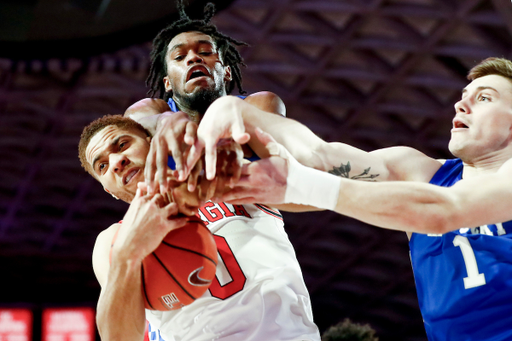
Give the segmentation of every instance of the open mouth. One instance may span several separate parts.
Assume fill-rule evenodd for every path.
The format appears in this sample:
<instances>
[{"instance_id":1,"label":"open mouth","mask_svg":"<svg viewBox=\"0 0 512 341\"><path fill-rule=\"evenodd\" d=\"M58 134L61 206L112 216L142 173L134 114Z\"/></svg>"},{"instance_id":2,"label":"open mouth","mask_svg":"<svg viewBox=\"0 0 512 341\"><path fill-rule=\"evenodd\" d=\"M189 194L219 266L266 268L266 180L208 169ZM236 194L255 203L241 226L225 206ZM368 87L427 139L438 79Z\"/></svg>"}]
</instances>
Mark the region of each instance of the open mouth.
<instances>
[{"instance_id":1,"label":"open mouth","mask_svg":"<svg viewBox=\"0 0 512 341\"><path fill-rule=\"evenodd\" d=\"M468 126L466 124L459 120L454 120L453 123L453 127L456 128L468 128Z\"/></svg>"},{"instance_id":2,"label":"open mouth","mask_svg":"<svg viewBox=\"0 0 512 341\"><path fill-rule=\"evenodd\" d=\"M127 174L125 175L123 183L126 185L130 182L130 180L141 170L137 168L135 169L133 169L127 172Z\"/></svg>"},{"instance_id":3,"label":"open mouth","mask_svg":"<svg viewBox=\"0 0 512 341\"><path fill-rule=\"evenodd\" d=\"M200 77L204 76L208 76L203 72L198 70L199 71L194 71L190 76L189 80Z\"/></svg>"},{"instance_id":4,"label":"open mouth","mask_svg":"<svg viewBox=\"0 0 512 341\"><path fill-rule=\"evenodd\" d=\"M193 68L189 71L187 79L187 82L196 78L202 77L209 76L209 74L207 70L203 67L196 67L194 68Z\"/></svg>"}]
</instances>

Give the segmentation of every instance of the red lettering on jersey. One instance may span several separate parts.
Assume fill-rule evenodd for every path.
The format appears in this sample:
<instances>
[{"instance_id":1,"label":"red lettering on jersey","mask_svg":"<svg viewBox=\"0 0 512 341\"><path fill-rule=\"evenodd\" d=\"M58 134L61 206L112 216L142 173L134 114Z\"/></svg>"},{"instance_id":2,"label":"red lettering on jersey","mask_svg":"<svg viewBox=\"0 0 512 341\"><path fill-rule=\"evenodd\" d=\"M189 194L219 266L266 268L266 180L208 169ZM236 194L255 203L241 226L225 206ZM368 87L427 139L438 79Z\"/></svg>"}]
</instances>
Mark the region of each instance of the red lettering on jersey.
<instances>
[{"instance_id":1,"label":"red lettering on jersey","mask_svg":"<svg viewBox=\"0 0 512 341\"><path fill-rule=\"evenodd\" d=\"M219 220L223 218L223 216L220 210L216 207L215 206L215 204L211 202L207 202L204 206L199 209L204 215L206 219L210 222L214 222ZM212 209L208 210L208 208L212 208L210 207L215 207Z\"/></svg>"},{"instance_id":2,"label":"red lettering on jersey","mask_svg":"<svg viewBox=\"0 0 512 341\"><path fill-rule=\"evenodd\" d=\"M228 283L221 285L217 276L213 280L209 288L209 290L212 296L221 299L225 299L243 290L246 280L246 278L236 258L224 237L214 235L215 240L219 254L224 264L232 279L233 280Z\"/></svg>"},{"instance_id":3,"label":"red lettering on jersey","mask_svg":"<svg viewBox=\"0 0 512 341\"><path fill-rule=\"evenodd\" d=\"M205 226L209 225L209 222L203 218L199 212L198 210L198 213L196 215L200 220L201 218L201 220L205 225Z\"/></svg>"},{"instance_id":4,"label":"red lettering on jersey","mask_svg":"<svg viewBox=\"0 0 512 341\"><path fill-rule=\"evenodd\" d=\"M245 216L249 218L251 218L251 217L248 213L243 205L233 205L233 206L235 210L235 214L239 216Z\"/></svg>"},{"instance_id":5,"label":"red lettering on jersey","mask_svg":"<svg viewBox=\"0 0 512 341\"><path fill-rule=\"evenodd\" d=\"M225 217L230 217L234 216L233 211L232 213L224 202L222 202L218 203L218 204L224 212Z\"/></svg>"}]
</instances>

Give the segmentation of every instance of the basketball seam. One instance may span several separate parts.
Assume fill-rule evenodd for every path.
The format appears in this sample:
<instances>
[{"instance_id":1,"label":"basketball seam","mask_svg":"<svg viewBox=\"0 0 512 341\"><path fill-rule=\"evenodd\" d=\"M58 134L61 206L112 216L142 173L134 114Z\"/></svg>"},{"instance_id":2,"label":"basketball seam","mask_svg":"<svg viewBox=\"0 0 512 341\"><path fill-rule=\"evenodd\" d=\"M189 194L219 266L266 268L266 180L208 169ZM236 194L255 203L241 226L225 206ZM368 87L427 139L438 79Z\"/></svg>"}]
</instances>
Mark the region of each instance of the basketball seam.
<instances>
[{"instance_id":1,"label":"basketball seam","mask_svg":"<svg viewBox=\"0 0 512 341\"><path fill-rule=\"evenodd\" d=\"M145 282L144 273L144 266L145 265L141 264L141 280L143 288L143 290L146 300L153 311L154 309L154 308L150 301L148 296L147 294Z\"/></svg>"},{"instance_id":2,"label":"basketball seam","mask_svg":"<svg viewBox=\"0 0 512 341\"><path fill-rule=\"evenodd\" d=\"M172 274L158 257L154 252L152 254L160 264L171 277L188 296L194 300L197 299L189 293L181 284Z\"/></svg>"},{"instance_id":3,"label":"basketball seam","mask_svg":"<svg viewBox=\"0 0 512 341\"><path fill-rule=\"evenodd\" d=\"M217 266L217 262L214 261L214 260L207 256L199 252L185 248L177 246L170 244L165 241L162 241L162 244L164 244L169 247L177 249L184 251L190 252L203 257L207 259Z\"/></svg>"}]
</instances>

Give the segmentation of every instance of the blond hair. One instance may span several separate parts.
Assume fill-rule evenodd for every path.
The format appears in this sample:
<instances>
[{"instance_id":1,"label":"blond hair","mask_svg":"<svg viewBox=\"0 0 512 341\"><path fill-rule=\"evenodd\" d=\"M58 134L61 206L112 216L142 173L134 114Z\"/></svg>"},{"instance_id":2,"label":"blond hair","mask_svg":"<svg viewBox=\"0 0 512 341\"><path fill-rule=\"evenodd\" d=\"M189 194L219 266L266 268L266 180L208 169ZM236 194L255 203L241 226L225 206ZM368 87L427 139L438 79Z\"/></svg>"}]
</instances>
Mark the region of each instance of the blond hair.
<instances>
[{"instance_id":1,"label":"blond hair","mask_svg":"<svg viewBox=\"0 0 512 341\"><path fill-rule=\"evenodd\" d=\"M507 78L512 82L512 61L502 58L491 57L482 61L471 69L468 74L467 78L471 81L475 80L475 79L489 75L498 75Z\"/></svg>"}]
</instances>

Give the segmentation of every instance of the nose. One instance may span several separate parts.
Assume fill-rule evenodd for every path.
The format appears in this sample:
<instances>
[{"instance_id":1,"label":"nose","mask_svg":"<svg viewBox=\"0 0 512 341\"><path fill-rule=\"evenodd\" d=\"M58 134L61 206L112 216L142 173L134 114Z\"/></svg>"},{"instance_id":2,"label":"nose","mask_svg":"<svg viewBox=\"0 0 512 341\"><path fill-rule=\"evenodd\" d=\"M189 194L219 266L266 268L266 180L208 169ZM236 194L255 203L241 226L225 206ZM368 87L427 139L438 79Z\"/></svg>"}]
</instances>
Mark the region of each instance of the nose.
<instances>
[{"instance_id":1,"label":"nose","mask_svg":"<svg viewBox=\"0 0 512 341\"><path fill-rule=\"evenodd\" d=\"M455 103L454 107L457 115L458 112L459 113L469 113L468 103L467 102L467 98L464 98Z\"/></svg>"},{"instance_id":2,"label":"nose","mask_svg":"<svg viewBox=\"0 0 512 341\"><path fill-rule=\"evenodd\" d=\"M187 59L187 65L190 65L196 63L201 63L203 62L203 58L197 53L194 51L192 50L188 52Z\"/></svg>"},{"instance_id":3,"label":"nose","mask_svg":"<svg viewBox=\"0 0 512 341\"><path fill-rule=\"evenodd\" d=\"M111 155L110 153L110 158L111 170L116 173L121 173L124 169L130 162L128 158L125 155L112 153Z\"/></svg>"}]
</instances>

